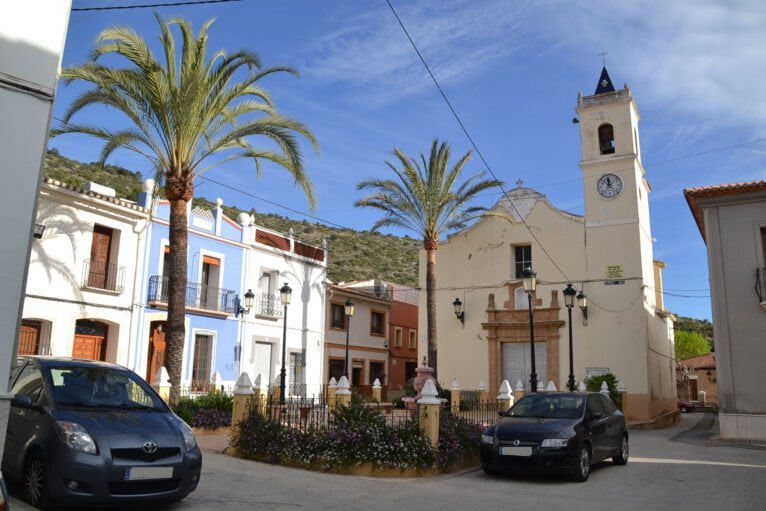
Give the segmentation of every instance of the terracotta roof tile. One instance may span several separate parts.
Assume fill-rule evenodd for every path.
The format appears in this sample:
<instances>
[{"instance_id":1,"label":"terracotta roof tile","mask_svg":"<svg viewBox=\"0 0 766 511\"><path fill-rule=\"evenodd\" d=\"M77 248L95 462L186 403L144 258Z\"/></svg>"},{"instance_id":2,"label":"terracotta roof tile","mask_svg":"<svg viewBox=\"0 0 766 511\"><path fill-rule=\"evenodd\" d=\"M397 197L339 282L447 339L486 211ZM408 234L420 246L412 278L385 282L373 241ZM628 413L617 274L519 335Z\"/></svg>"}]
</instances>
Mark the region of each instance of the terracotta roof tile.
<instances>
[{"instance_id":1,"label":"terracotta roof tile","mask_svg":"<svg viewBox=\"0 0 766 511\"><path fill-rule=\"evenodd\" d=\"M685 189L684 195L691 210L701 234L705 242L704 219L701 208L699 205L698 200L707 198L766 191L766 180L737 183L714 185Z\"/></svg>"},{"instance_id":2,"label":"terracotta roof tile","mask_svg":"<svg viewBox=\"0 0 766 511\"><path fill-rule=\"evenodd\" d=\"M715 369L716 367L715 354L711 352L707 354L698 356L683 360L678 361L679 366L693 367L696 369Z\"/></svg>"}]
</instances>

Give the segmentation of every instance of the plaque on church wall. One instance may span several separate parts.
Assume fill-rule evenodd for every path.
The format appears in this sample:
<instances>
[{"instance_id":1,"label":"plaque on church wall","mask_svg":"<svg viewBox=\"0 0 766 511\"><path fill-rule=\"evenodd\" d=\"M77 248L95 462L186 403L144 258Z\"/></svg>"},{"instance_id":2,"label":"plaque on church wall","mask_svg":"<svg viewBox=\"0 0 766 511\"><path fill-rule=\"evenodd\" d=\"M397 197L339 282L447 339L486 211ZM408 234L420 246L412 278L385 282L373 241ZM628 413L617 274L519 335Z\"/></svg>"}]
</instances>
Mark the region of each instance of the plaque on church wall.
<instances>
[{"instance_id":1,"label":"plaque on church wall","mask_svg":"<svg viewBox=\"0 0 766 511\"><path fill-rule=\"evenodd\" d=\"M604 285L624 285L626 281L622 280L606 280L608 281L604 281Z\"/></svg>"},{"instance_id":2,"label":"plaque on church wall","mask_svg":"<svg viewBox=\"0 0 766 511\"><path fill-rule=\"evenodd\" d=\"M607 266L605 272L605 279L618 279L624 277L623 271L623 267L620 265L615 265L611 266Z\"/></svg>"}]
</instances>

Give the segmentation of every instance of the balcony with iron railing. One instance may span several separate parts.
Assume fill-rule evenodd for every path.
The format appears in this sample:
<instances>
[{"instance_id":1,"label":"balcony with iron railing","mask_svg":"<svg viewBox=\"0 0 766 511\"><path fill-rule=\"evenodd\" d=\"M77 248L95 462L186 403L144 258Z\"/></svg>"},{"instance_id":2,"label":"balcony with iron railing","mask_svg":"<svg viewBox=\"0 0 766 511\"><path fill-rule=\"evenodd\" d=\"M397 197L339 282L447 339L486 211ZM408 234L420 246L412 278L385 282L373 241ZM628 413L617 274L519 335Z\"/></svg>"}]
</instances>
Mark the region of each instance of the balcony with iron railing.
<instances>
[{"instance_id":1,"label":"balcony with iron railing","mask_svg":"<svg viewBox=\"0 0 766 511\"><path fill-rule=\"evenodd\" d=\"M755 291L759 299L760 304L762 308L766 309L766 268L757 268L756 271L755 287Z\"/></svg>"},{"instance_id":2,"label":"balcony with iron railing","mask_svg":"<svg viewBox=\"0 0 766 511\"><path fill-rule=\"evenodd\" d=\"M237 309L237 300L236 291L209 286L199 283L188 282L186 288L186 297L185 304L187 308L222 315L234 314ZM168 301L168 276L151 276L149 282L148 303L158 305L166 305Z\"/></svg>"},{"instance_id":3,"label":"balcony with iron railing","mask_svg":"<svg viewBox=\"0 0 766 511\"><path fill-rule=\"evenodd\" d=\"M89 260L84 260L82 282L82 287L85 289L109 291L116 293L122 293L124 289L124 279L125 267L112 264L102 261Z\"/></svg>"},{"instance_id":4,"label":"balcony with iron railing","mask_svg":"<svg viewBox=\"0 0 766 511\"><path fill-rule=\"evenodd\" d=\"M255 309L255 315L271 319L278 319L283 317L283 303L282 305L280 294L276 293L261 293L257 298Z\"/></svg>"}]
</instances>

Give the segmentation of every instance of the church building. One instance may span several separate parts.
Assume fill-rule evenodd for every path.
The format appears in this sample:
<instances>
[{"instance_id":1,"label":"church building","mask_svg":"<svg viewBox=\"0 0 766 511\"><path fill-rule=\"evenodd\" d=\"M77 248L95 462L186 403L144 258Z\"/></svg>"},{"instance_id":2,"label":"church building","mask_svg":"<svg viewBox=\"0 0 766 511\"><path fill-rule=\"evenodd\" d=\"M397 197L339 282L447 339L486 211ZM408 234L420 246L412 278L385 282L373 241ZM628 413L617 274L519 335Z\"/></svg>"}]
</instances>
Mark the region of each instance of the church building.
<instances>
[{"instance_id":1,"label":"church building","mask_svg":"<svg viewBox=\"0 0 766 511\"><path fill-rule=\"evenodd\" d=\"M505 379L515 388L519 380L529 391L532 356L530 337L534 338L535 369L538 381L565 390L570 372L569 321L563 290L571 283L580 301L571 308L574 379L578 382L590 376L612 372L627 388L626 413L631 420L650 420L677 409L673 353L673 316L663 306L661 273L664 263L654 260L648 197L651 190L641 162L638 109L628 85L616 90L604 67L594 95L579 95L576 110L580 129L582 178L585 210L584 217L556 208L544 195L523 186L521 181L495 204L491 214L445 240L437 250L436 283L438 381L448 385L456 378L465 390L483 383L494 393ZM536 272L536 291L527 294L521 279L528 268ZM425 289L426 251L420 250L420 287ZM420 338L420 354L427 353L426 336ZM427 332L425 315L420 315L419 331ZM421 293L420 308L426 310L425 293Z\"/></svg>"}]
</instances>

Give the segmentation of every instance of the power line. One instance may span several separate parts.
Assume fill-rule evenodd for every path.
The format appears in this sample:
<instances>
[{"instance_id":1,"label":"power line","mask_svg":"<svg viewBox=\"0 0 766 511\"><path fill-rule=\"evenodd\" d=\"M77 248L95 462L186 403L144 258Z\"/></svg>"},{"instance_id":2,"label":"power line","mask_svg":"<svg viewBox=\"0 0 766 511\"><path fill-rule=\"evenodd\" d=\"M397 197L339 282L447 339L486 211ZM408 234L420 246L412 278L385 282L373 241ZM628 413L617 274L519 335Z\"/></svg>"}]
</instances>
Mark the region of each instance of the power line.
<instances>
[{"instance_id":1,"label":"power line","mask_svg":"<svg viewBox=\"0 0 766 511\"><path fill-rule=\"evenodd\" d=\"M539 240L518 210L513 202L510 198L494 172L476 144L440 85L397 13L390 0L386 0L390 9L432 80L466 137L489 172L498 183L498 186L519 217L531 236L537 243L543 252L564 278L568 278L565 273L547 251L544 246Z\"/></svg>"},{"instance_id":2,"label":"power line","mask_svg":"<svg viewBox=\"0 0 766 511\"><path fill-rule=\"evenodd\" d=\"M240 2L244 0L193 0L188 1L147 4L145 4L118 6L72 8L71 12L116 10L135 9L159 7L186 6L192 5L213 4L219 3Z\"/></svg>"}]
</instances>

